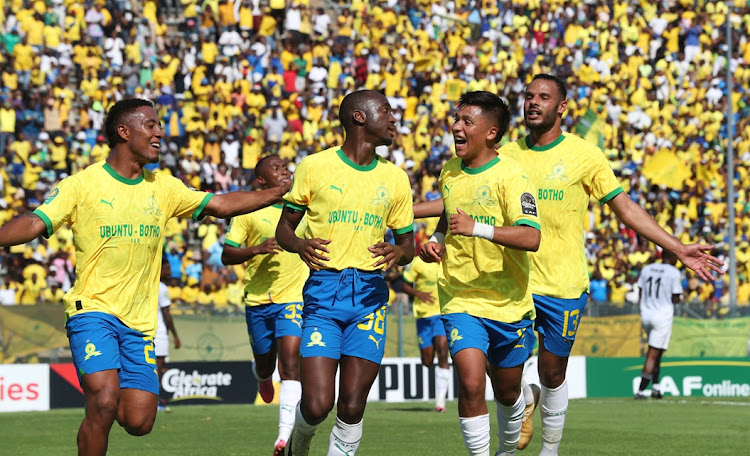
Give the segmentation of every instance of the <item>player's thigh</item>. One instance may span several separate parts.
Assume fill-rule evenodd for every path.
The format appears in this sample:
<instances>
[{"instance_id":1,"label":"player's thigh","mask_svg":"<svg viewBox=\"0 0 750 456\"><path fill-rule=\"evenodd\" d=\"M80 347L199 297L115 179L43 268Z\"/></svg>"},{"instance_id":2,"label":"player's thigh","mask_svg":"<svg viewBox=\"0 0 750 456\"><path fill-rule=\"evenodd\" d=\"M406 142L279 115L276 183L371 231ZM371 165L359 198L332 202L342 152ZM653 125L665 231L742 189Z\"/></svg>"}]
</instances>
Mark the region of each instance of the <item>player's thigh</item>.
<instances>
[{"instance_id":1,"label":"player's thigh","mask_svg":"<svg viewBox=\"0 0 750 456\"><path fill-rule=\"evenodd\" d=\"M158 395L151 392L133 388L123 388L120 392L120 401L118 415L118 421L130 434L142 435L150 432L156 417L158 400Z\"/></svg>"},{"instance_id":2,"label":"player's thigh","mask_svg":"<svg viewBox=\"0 0 750 456\"><path fill-rule=\"evenodd\" d=\"M349 356L342 356L340 364L340 373L338 403L338 414L344 421L353 424L359 421L364 411L368 395L372 385L379 372L380 364L372 361L357 357ZM350 422L354 419L354 423Z\"/></svg>"},{"instance_id":3,"label":"player's thigh","mask_svg":"<svg viewBox=\"0 0 750 456\"><path fill-rule=\"evenodd\" d=\"M300 358L299 354L300 348L301 337L297 336L284 336L277 339L276 344L278 351L279 373L282 380L299 380Z\"/></svg>"},{"instance_id":4,"label":"player's thigh","mask_svg":"<svg viewBox=\"0 0 750 456\"><path fill-rule=\"evenodd\" d=\"M69 318L66 324L67 333L74 365L81 381L81 376L107 370L118 370L121 366L118 332L116 318L110 315L99 312L90 312L75 315Z\"/></svg>"},{"instance_id":5,"label":"player's thigh","mask_svg":"<svg viewBox=\"0 0 750 456\"><path fill-rule=\"evenodd\" d=\"M545 348L550 352L560 357L568 357L572 349L580 322L583 315L588 298L588 293L583 293L579 298L571 299L554 298L545 296L533 295L536 312L535 328L543 338Z\"/></svg>"},{"instance_id":6,"label":"player's thigh","mask_svg":"<svg viewBox=\"0 0 750 456\"><path fill-rule=\"evenodd\" d=\"M339 360L334 358L319 356L313 356L300 359L301 369L301 384L302 388L301 407L303 415L309 424L318 424L323 421L334 406L335 396L335 378Z\"/></svg>"},{"instance_id":7,"label":"player's thigh","mask_svg":"<svg viewBox=\"0 0 750 456\"><path fill-rule=\"evenodd\" d=\"M246 306L246 321L251 348L255 357L270 353L275 347L275 324L277 316L281 308L273 304L265 304L256 306Z\"/></svg>"}]
</instances>

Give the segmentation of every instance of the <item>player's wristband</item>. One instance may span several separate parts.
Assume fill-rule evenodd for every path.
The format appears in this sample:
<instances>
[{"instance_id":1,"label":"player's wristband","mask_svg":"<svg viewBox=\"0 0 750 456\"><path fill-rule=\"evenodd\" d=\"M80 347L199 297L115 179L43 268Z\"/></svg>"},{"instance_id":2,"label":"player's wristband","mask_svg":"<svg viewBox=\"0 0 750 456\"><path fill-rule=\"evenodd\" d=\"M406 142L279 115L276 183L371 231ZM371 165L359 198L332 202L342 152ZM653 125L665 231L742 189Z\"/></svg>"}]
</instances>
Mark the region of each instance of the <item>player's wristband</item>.
<instances>
[{"instance_id":1,"label":"player's wristband","mask_svg":"<svg viewBox=\"0 0 750 456\"><path fill-rule=\"evenodd\" d=\"M494 237L494 227L495 226L483 223L475 222L472 235L475 237L486 239L492 241Z\"/></svg>"},{"instance_id":2,"label":"player's wristband","mask_svg":"<svg viewBox=\"0 0 750 456\"><path fill-rule=\"evenodd\" d=\"M442 245L445 245L445 234L441 232L436 231L433 235L429 240L429 242L436 242Z\"/></svg>"}]
</instances>

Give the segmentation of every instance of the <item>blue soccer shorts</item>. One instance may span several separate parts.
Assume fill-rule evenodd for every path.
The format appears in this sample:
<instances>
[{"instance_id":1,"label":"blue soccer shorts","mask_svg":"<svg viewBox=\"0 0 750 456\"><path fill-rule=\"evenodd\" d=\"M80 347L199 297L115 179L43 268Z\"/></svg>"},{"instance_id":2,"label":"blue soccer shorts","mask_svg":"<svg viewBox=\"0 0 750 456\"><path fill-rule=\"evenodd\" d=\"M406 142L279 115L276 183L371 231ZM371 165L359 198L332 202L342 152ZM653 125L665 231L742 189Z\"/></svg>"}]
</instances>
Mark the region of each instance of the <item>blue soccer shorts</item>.
<instances>
[{"instance_id":1,"label":"blue soccer shorts","mask_svg":"<svg viewBox=\"0 0 750 456\"><path fill-rule=\"evenodd\" d=\"M445 329L440 315L437 315L429 317L416 319L416 323L418 340L420 351L433 345L433 339L439 336L446 337Z\"/></svg>"},{"instance_id":2,"label":"blue soccer shorts","mask_svg":"<svg viewBox=\"0 0 750 456\"><path fill-rule=\"evenodd\" d=\"M568 357L572 349L579 324L584 312L588 299L588 293L583 293L578 299L571 299L555 298L532 294L536 311L535 329L543 336L544 347L550 352L560 357Z\"/></svg>"},{"instance_id":3,"label":"blue soccer shorts","mask_svg":"<svg viewBox=\"0 0 750 456\"><path fill-rule=\"evenodd\" d=\"M83 375L117 368L121 388L133 388L159 394L159 385L156 367L153 338L127 326L114 316L101 312L87 312L72 316L67 320L66 327L74 363L80 380Z\"/></svg>"},{"instance_id":4,"label":"blue soccer shorts","mask_svg":"<svg viewBox=\"0 0 750 456\"><path fill-rule=\"evenodd\" d=\"M503 368L515 367L523 364L530 356L536 343L536 337L532 329L533 320L525 319L515 323L506 323L474 316L464 313L452 313L441 316L448 337L449 347L452 357L461 350L468 348L475 348L481 350L487 357L491 365Z\"/></svg>"},{"instance_id":5,"label":"blue soccer shorts","mask_svg":"<svg viewBox=\"0 0 750 456\"><path fill-rule=\"evenodd\" d=\"M263 355L270 352L277 338L288 336L301 337L302 310L303 306L301 302L293 302L282 304L268 304L246 307L246 321L252 350L255 355Z\"/></svg>"},{"instance_id":6,"label":"blue soccer shorts","mask_svg":"<svg viewBox=\"0 0 750 456\"><path fill-rule=\"evenodd\" d=\"M384 356L386 335L386 310L389 291L382 274L378 271L369 272L350 268L342 271L321 270L312 272L303 289L304 308L301 347L300 351L303 358L320 356L339 360L341 356L352 356L368 360L379 364Z\"/></svg>"}]
</instances>

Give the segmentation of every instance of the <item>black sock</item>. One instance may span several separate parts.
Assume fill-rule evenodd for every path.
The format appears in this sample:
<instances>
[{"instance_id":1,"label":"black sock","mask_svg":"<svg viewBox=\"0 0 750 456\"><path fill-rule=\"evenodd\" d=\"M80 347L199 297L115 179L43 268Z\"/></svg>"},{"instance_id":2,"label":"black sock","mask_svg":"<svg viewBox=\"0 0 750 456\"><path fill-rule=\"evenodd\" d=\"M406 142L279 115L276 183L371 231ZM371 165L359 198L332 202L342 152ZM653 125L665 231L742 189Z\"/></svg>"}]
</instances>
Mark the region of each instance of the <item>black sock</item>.
<instances>
[{"instance_id":1,"label":"black sock","mask_svg":"<svg viewBox=\"0 0 750 456\"><path fill-rule=\"evenodd\" d=\"M648 385L652 378L652 375L642 373L640 386L639 387L639 391L643 391Z\"/></svg>"}]
</instances>

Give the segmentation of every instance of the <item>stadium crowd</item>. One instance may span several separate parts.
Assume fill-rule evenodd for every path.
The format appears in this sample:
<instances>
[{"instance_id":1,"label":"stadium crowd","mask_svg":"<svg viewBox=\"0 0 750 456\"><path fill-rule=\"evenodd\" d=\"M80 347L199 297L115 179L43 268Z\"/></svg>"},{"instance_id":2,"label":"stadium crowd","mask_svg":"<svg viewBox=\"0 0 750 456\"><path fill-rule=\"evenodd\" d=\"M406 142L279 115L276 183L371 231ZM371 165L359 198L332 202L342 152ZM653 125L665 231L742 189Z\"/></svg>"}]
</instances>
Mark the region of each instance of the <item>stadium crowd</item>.
<instances>
[{"instance_id":1,"label":"stadium crowd","mask_svg":"<svg viewBox=\"0 0 750 456\"><path fill-rule=\"evenodd\" d=\"M750 296L750 7L735 7L732 23L735 34L729 63L725 38L728 7L723 2L685 1L594 1L355 0L343 3L296 0L88 0L8 0L1 11L0 176L0 224L36 209L57 181L107 157L108 151L102 128L108 107L125 96L154 100L166 131L158 171L175 175L192 187L217 193L255 187L254 166L264 155L277 154L294 166L302 157L343 142L343 131L336 117L343 95L360 87L383 92L395 109L399 132L393 146L380 152L409 173L416 202L440 197L435 184L443 162L452 155L451 112L462 92L487 89L508 99L515 117L504 143L525 136L521 113L523 87L536 73L554 73L568 82L569 101L564 127L600 144L627 193L650 212L659 223L685 243L702 242L716 245L715 255L726 260L728 247L725 151L727 146L726 107L731 102L735 122L734 145L738 276L738 305L746 312ZM242 305L242 267L221 264L222 244L228 220L178 221L168 223L164 252L172 270L171 299L201 309L229 312ZM587 241L593 309L624 309L637 300L632 291L640 268L659 255L654 247L617 222L606 207L592 201ZM75 252L71 231L63 228L52 237L0 252L0 302L5 305L58 302L73 281ZM702 317L722 317L728 312L728 274L709 284L685 271L684 282L689 306ZM417 242L423 243L433 231L435 221L418 221ZM725 80L727 64L734 78L731 98Z\"/></svg>"}]
</instances>

